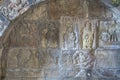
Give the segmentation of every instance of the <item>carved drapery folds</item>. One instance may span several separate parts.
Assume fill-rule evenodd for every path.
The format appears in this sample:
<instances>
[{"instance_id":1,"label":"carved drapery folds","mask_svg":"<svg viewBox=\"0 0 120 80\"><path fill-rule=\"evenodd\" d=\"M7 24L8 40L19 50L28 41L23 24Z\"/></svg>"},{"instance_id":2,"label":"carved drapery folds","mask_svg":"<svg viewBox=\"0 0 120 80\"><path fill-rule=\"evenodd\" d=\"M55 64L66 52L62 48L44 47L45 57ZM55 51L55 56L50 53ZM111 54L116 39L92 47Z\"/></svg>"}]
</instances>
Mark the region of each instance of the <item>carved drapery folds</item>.
<instances>
[{"instance_id":1,"label":"carved drapery folds","mask_svg":"<svg viewBox=\"0 0 120 80\"><path fill-rule=\"evenodd\" d=\"M92 20L88 21L88 20L84 22L84 26L82 32L82 48L85 49L89 49L96 48L96 32L97 22L96 22Z\"/></svg>"}]
</instances>

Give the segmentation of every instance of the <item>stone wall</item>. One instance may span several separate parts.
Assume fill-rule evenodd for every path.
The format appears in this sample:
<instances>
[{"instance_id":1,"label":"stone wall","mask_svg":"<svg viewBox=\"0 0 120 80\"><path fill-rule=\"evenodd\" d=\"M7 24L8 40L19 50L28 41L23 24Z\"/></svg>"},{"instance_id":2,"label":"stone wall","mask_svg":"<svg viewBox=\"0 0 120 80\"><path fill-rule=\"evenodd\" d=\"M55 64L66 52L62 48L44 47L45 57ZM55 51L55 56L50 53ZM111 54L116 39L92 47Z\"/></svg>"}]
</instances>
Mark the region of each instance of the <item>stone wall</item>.
<instances>
[{"instance_id":1,"label":"stone wall","mask_svg":"<svg viewBox=\"0 0 120 80\"><path fill-rule=\"evenodd\" d=\"M6 56L1 59L2 69L2 76L6 77L2 80L119 80L120 76L119 60L120 44L119 34L120 32L119 24L112 16L112 12L109 11L103 4L96 0L90 1L84 0L48 0L48 2L43 4L38 4L34 6L23 15L21 21L17 22L16 25L11 25L15 27L14 28L9 35L8 40L9 45L5 48L3 44L3 49L8 51L4 52L6 51L1 52L2 56L5 52Z\"/></svg>"}]
</instances>

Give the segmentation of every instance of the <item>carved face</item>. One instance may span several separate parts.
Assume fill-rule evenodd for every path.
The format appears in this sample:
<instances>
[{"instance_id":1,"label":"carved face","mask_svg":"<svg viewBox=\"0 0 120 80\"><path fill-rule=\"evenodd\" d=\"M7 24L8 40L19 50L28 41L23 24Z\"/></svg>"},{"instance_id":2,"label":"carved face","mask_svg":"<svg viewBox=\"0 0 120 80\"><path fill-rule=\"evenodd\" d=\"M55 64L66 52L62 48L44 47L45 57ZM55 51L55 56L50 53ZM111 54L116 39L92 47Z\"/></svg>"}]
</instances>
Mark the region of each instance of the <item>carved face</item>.
<instances>
[{"instance_id":1,"label":"carved face","mask_svg":"<svg viewBox=\"0 0 120 80\"><path fill-rule=\"evenodd\" d=\"M86 30L90 30L91 32L91 23L90 22L86 22L85 27Z\"/></svg>"}]
</instances>

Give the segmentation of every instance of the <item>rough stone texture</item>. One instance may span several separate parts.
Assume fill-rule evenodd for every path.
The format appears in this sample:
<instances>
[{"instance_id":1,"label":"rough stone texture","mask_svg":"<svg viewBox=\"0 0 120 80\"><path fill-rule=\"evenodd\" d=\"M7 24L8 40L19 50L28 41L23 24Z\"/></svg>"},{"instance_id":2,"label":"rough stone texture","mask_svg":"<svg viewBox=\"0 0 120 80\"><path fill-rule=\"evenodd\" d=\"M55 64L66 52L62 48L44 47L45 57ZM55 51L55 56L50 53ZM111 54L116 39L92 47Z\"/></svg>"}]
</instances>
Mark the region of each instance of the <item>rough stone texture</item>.
<instances>
[{"instance_id":1,"label":"rough stone texture","mask_svg":"<svg viewBox=\"0 0 120 80\"><path fill-rule=\"evenodd\" d=\"M0 61L1 59L1 57L3 48L0 48ZM1 65L0 66L0 76L1 74ZM0 63L1 64L1 62Z\"/></svg>"},{"instance_id":2,"label":"rough stone texture","mask_svg":"<svg viewBox=\"0 0 120 80\"><path fill-rule=\"evenodd\" d=\"M11 43L11 47L13 44L13 47L21 46L25 47L23 46L29 46L27 47L32 46L34 47L37 46L37 27L35 22L29 21L21 21L23 22L19 22L21 23L16 26L15 27L13 31L11 32L11 36L10 36L12 40L11 41L12 45ZM13 40L13 36L15 36L16 35L18 36L14 37L14 38ZM23 27L25 28L22 28Z\"/></svg>"},{"instance_id":3,"label":"rough stone texture","mask_svg":"<svg viewBox=\"0 0 120 80\"><path fill-rule=\"evenodd\" d=\"M10 33L7 41L9 45L3 45L3 49L8 51L1 52L3 56L5 52L4 58L2 58L2 71L2 77L5 76L4 80L119 80L120 76L120 63L119 59L120 45L119 32L120 34L119 26L119 22L118 24L114 18L113 20L112 13L106 7L97 0L90 1L86 0L48 0L48 2L43 4L39 4L34 6L23 15L23 19L16 23L18 25L10 25L14 27ZM4 73L6 70L6 74Z\"/></svg>"}]
</instances>

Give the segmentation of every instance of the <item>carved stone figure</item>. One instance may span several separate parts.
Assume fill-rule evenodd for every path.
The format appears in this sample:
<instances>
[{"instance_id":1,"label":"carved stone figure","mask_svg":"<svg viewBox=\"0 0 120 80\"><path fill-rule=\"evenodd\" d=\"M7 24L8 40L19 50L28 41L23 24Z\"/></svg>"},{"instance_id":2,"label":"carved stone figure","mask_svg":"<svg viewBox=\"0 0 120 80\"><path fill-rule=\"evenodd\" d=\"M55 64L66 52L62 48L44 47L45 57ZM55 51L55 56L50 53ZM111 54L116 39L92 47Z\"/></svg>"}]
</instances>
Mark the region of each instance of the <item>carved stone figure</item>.
<instances>
[{"instance_id":1,"label":"carved stone figure","mask_svg":"<svg viewBox=\"0 0 120 80\"><path fill-rule=\"evenodd\" d=\"M102 32L101 36L101 40L105 42L110 40L110 36L109 32L105 31L107 32Z\"/></svg>"},{"instance_id":2,"label":"carved stone figure","mask_svg":"<svg viewBox=\"0 0 120 80\"><path fill-rule=\"evenodd\" d=\"M46 48L47 44L46 33L47 35L48 29L47 28L43 29L43 30L41 34L41 44L43 48Z\"/></svg>"},{"instance_id":3,"label":"carved stone figure","mask_svg":"<svg viewBox=\"0 0 120 80\"><path fill-rule=\"evenodd\" d=\"M115 24L111 24L113 25L109 28L110 38L110 42L116 42L117 40L116 28Z\"/></svg>"},{"instance_id":4,"label":"carved stone figure","mask_svg":"<svg viewBox=\"0 0 120 80\"><path fill-rule=\"evenodd\" d=\"M64 36L64 48L67 49L74 49L76 45L75 40L76 40L76 36L73 28L73 25L69 23L68 25L67 23L67 28L65 33Z\"/></svg>"},{"instance_id":5,"label":"carved stone figure","mask_svg":"<svg viewBox=\"0 0 120 80\"><path fill-rule=\"evenodd\" d=\"M100 33L99 32L100 36L99 39L100 37L99 43L99 47L109 47L114 48L112 47L116 48L115 47L120 45L119 43L120 39L119 37L120 31L119 25L115 20L112 20L108 21L102 21L101 20L100 25L101 23L99 31Z\"/></svg>"},{"instance_id":6,"label":"carved stone figure","mask_svg":"<svg viewBox=\"0 0 120 80\"><path fill-rule=\"evenodd\" d=\"M93 60L92 62L93 59L90 54L91 53L85 53L87 52L83 53L85 52L76 51L74 55L73 56L73 61L74 65L75 65L79 66L80 70L78 74L77 73L76 77L82 76L86 76L86 69L88 69L92 67L93 65Z\"/></svg>"},{"instance_id":7,"label":"carved stone figure","mask_svg":"<svg viewBox=\"0 0 120 80\"><path fill-rule=\"evenodd\" d=\"M75 51L77 52L73 55L73 63L77 65L80 65L80 56L79 51Z\"/></svg>"},{"instance_id":8,"label":"carved stone figure","mask_svg":"<svg viewBox=\"0 0 120 80\"><path fill-rule=\"evenodd\" d=\"M58 34L58 31L56 27L55 28L55 24L51 23L48 25L49 30L48 30L47 34L46 38L47 36L47 46L52 48L56 48L58 45L58 37L60 37L56 34Z\"/></svg>"},{"instance_id":9,"label":"carved stone figure","mask_svg":"<svg viewBox=\"0 0 120 80\"><path fill-rule=\"evenodd\" d=\"M73 56L73 63L77 65L81 65L82 68L82 63L84 62L85 58L85 57L84 53L77 51L76 52Z\"/></svg>"},{"instance_id":10,"label":"carved stone figure","mask_svg":"<svg viewBox=\"0 0 120 80\"><path fill-rule=\"evenodd\" d=\"M83 49L91 49L93 44L94 34L92 30L92 27L90 22L86 22L85 27L83 31L82 39L83 41Z\"/></svg>"}]
</instances>

